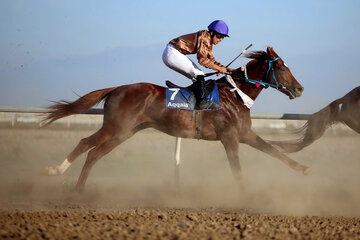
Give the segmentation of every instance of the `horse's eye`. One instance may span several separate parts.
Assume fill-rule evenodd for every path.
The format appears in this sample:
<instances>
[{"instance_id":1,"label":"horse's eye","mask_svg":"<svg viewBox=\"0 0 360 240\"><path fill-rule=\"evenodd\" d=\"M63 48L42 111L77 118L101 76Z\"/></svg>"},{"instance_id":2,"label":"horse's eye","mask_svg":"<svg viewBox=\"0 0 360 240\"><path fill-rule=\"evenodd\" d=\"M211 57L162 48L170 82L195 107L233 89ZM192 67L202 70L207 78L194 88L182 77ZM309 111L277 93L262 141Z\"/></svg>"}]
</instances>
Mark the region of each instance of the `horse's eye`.
<instances>
[{"instance_id":1,"label":"horse's eye","mask_svg":"<svg viewBox=\"0 0 360 240\"><path fill-rule=\"evenodd\" d=\"M282 66L283 67L280 67L281 72L282 71L285 71L286 69L286 68Z\"/></svg>"}]
</instances>

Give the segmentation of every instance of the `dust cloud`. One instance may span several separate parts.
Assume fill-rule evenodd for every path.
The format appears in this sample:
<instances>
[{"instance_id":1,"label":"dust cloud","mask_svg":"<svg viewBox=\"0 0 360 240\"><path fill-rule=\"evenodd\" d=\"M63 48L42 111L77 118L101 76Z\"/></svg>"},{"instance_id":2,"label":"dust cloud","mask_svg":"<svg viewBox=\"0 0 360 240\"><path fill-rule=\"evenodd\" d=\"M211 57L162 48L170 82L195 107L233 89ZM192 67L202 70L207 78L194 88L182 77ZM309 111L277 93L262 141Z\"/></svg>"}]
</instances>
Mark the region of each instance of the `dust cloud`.
<instances>
[{"instance_id":1,"label":"dust cloud","mask_svg":"<svg viewBox=\"0 0 360 240\"><path fill-rule=\"evenodd\" d=\"M328 133L310 146L297 153L287 154L294 160L311 167L312 171L308 177L291 169L278 160L273 158L246 145L240 145L240 161L244 178L243 184L239 186L232 176L225 152L220 142L215 142L187 139L182 139L179 187L175 187L175 163L174 158L175 138L153 130L147 130L140 132L97 162L92 170L84 192L80 194L72 191L86 158L86 154L81 155L62 176L43 176L44 167L59 165L81 139L94 133L96 129L16 128L2 127L0 131L0 190L1 194L0 209L49 209L81 203L91 207L114 209L128 207L220 208L229 209L242 209L253 213L276 214L296 216L360 216L360 193L359 189L360 177L359 171L360 167L360 136L351 133L338 136ZM279 135L259 134L266 139L276 139Z\"/></svg>"}]
</instances>

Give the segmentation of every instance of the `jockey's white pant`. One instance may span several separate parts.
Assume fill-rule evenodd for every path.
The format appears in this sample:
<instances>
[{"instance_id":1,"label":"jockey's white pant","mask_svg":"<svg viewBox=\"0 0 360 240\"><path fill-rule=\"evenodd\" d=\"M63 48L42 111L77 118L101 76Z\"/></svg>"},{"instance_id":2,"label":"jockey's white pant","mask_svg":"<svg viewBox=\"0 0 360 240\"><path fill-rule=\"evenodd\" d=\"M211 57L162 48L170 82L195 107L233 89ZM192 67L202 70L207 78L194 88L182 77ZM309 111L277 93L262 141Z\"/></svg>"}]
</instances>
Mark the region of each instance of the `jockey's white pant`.
<instances>
[{"instance_id":1,"label":"jockey's white pant","mask_svg":"<svg viewBox=\"0 0 360 240\"><path fill-rule=\"evenodd\" d=\"M204 75L204 71L200 70L198 66L186 56L178 51L172 44L168 44L165 49L162 56L163 61L168 67L181 74L195 81L196 77L200 75Z\"/></svg>"}]
</instances>

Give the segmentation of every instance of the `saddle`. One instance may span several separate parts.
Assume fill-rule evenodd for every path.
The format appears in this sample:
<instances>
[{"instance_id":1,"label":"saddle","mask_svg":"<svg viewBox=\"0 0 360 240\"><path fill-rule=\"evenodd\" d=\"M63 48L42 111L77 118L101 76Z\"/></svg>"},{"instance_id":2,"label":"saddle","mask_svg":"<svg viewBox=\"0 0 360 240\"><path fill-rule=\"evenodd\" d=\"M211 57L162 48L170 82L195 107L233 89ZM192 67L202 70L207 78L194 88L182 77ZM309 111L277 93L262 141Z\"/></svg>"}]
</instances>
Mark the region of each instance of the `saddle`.
<instances>
[{"instance_id":1,"label":"saddle","mask_svg":"<svg viewBox=\"0 0 360 240\"><path fill-rule=\"evenodd\" d=\"M175 84L168 80L166 80L166 85L171 88L175 88L184 89L188 91L194 98L195 95L194 93L195 89L195 82L190 85L186 87L183 87ZM206 90L205 92L206 96L208 96L214 91L215 87L215 81L213 80L206 80L205 82L205 86Z\"/></svg>"}]
</instances>

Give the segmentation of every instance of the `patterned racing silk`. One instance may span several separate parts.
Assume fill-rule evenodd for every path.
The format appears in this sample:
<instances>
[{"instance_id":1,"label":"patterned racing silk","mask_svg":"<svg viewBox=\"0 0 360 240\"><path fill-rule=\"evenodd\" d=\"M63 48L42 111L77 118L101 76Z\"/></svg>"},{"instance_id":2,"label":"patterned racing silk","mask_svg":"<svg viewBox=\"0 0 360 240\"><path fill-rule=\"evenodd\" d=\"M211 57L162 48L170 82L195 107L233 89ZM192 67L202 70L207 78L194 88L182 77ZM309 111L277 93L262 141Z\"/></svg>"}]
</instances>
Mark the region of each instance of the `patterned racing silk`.
<instances>
[{"instance_id":1,"label":"patterned racing silk","mask_svg":"<svg viewBox=\"0 0 360 240\"><path fill-rule=\"evenodd\" d=\"M205 67L208 68L219 71L220 70L226 68L215 60L213 53L210 33L206 30L202 30L195 33L186 34L174 39L169 42L171 44L181 53L185 55L192 54L197 54L198 63Z\"/></svg>"}]
</instances>

